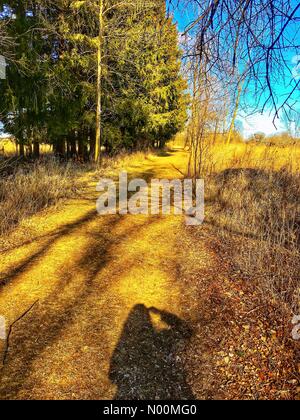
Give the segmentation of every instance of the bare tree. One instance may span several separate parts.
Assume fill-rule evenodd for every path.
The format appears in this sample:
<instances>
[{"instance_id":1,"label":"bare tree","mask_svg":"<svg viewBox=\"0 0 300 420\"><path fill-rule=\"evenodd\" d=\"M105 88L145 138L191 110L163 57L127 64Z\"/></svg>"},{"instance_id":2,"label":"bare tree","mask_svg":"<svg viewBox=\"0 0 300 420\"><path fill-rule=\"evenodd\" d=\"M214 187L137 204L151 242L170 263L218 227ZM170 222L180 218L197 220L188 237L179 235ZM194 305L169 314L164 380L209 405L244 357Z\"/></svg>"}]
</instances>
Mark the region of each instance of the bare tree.
<instances>
[{"instance_id":1,"label":"bare tree","mask_svg":"<svg viewBox=\"0 0 300 420\"><path fill-rule=\"evenodd\" d=\"M104 10L104 0L99 0L99 33L98 40L97 63L97 85L96 89L97 93L96 107L96 129L95 152L95 161L101 163L101 123L102 101L102 61L103 39L103 28L104 18L103 14Z\"/></svg>"},{"instance_id":2,"label":"bare tree","mask_svg":"<svg viewBox=\"0 0 300 420\"><path fill-rule=\"evenodd\" d=\"M185 5L192 8L191 15L195 17L186 27L185 34L189 34L194 40L194 48L187 52L187 57L197 55L201 61L205 60L208 64L208 71L220 78L227 78L239 71L245 90L249 89L255 97L255 102L260 112L270 108L274 110L274 125L282 112L286 113L295 106L295 98L299 92L300 78L295 78L293 74L293 66L288 64L289 56L299 54L300 8L300 2L285 0L201 0L185 0ZM276 88L281 81L286 79L289 77L287 92L283 95ZM173 7L177 7L179 3L177 0L172 0Z\"/></svg>"},{"instance_id":3,"label":"bare tree","mask_svg":"<svg viewBox=\"0 0 300 420\"><path fill-rule=\"evenodd\" d=\"M208 77L207 68L208 63L201 63L199 57L195 56L189 63L188 69L190 73L190 83L192 92L191 109L191 115L187 131L187 144L190 154L188 168L188 176L195 178L202 177L213 171L213 162L212 155L213 147L217 139L220 135L223 139L222 124L226 118L226 103L228 99L227 95L218 95L219 86L216 80Z\"/></svg>"}]
</instances>

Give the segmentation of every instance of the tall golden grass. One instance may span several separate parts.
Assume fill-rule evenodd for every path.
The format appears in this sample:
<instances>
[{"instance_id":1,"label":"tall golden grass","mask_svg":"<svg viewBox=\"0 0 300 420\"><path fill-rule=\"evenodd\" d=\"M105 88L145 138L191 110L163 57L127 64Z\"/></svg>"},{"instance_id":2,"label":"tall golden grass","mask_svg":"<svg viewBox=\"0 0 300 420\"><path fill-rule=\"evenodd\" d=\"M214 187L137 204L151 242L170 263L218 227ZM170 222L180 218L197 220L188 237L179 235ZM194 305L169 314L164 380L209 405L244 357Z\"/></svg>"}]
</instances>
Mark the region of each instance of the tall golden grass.
<instances>
[{"instance_id":1,"label":"tall golden grass","mask_svg":"<svg viewBox=\"0 0 300 420\"><path fill-rule=\"evenodd\" d=\"M15 141L13 139L9 138L0 138L0 158L7 158L18 155L18 148ZM47 144L41 144L40 147L40 153L46 155L51 153L51 146ZM28 147L25 146L25 153L29 153Z\"/></svg>"},{"instance_id":2,"label":"tall golden grass","mask_svg":"<svg viewBox=\"0 0 300 420\"><path fill-rule=\"evenodd\" d=\"M278 147L258 144L241 144L226 145L222 144L211 146L205 160L205 165L208 211L208 221L223 239L226 249L231 255L235 263L244 275L255 278L262 296L268 302L272 301L277 303L280 308L299 314L300 310L300 148L297 144Z\"/></svg>"},{"instance_id":3,"label":"tall golden grass","mask_svg":"<svg viewBox=\"0 0 300 420\"><path fill-rule=\"evenodd\" d=\"M280 307L298 314L300 309L300 145L294 144L276 147L262 144L249 144L239 143L227 145L221 142L204 147L205 152L202 171L206 180L206 191L207 221L221 238L224 245L243 274L256 280L263 299L276 301ZM80 167L69 164L62 164L50 159L25 167L21 165L8 176L0 178L0 234L7 233L24 218L38 211L74 194L74 180L79 171L90 171L107 175L116 167L128 166L137 156L128 156L124 155L114 160L107 160L100 172L94 167ZM169 145L175 149L185 146L185 135L180 135Z\"/></svg>"},{"instance_id":4,"label":"tall golden grass","mask_svg":"<svg viewBox=\"0 0 300 420\"><path fill-rule=\"evenodd\" d=\"M128 167L137 160L141 160L145 158L145 153L138 152L133 154L124 154L114 157L104 157L101 167L88 162L83 165L77 162L61 162L53 156L49 154L45 157L35 162L30 162L13 159L6 159L0 160L0 236L9 232L15 228L21 221L29 216L34 214L41 210L57 204L62 200L75 196L78 191L92 179L94 181L101 177L116 176L116 170Z\"/></svg>"},{"instance_id":5,"label":"tall golden grass","mask_svg":"<svg viewBox=\"0 0 300 420\"><path fill-rule=\"evenodd\" d=\"M62 199L72 196L75 190L74 184L75 168L68 164L61 164L54 160L49 160L37 162L34 164L25 164L14 167L9 167L9 162L3 162L0 166L0 235L6 234L16 226L20 221L42 209L58 203Z\"/></svg>"}]
</instances>

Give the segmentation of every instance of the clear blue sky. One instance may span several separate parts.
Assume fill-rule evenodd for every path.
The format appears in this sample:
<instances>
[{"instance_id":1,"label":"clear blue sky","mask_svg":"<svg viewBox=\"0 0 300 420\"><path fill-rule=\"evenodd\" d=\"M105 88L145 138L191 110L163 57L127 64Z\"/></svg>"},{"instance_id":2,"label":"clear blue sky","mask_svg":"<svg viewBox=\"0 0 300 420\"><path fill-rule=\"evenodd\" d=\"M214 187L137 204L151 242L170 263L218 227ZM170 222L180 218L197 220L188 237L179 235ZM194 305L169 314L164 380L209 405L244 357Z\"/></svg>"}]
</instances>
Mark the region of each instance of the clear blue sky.
<instances>
[{"instance_id":1,"label":"clear blue sky","mask_svg":"<svg viewBox=\"0 0 300 420\"><path fill-rule=\"evenodd\" d=\"M267 134L271 134L277 132L273 124L274 110L270 108L263 113L257 112L250 117L247 117L246 113L241 111L239 118L240 118L240 124L242 124L245 136L249 136L255 132L262 131ZM280 78L274 89L280 101L290 92L291 88L289 85L291 81L291 75L290 71L297 65L296 61L293 64L293 59L296 60L295 55L295 53L289 52L285 56L287 67L284 77ZM174 10L170 7L170 11L174 13L174 19L178 26L179 31L181 32L192 22L194 17L191 9L186 7L182 7L183 3L179 0L178 4L179 4L178 8ZM248 102L249 106L253 105L253 101L252 97L249 93L243 97ZM278 131L284 131L285 127L282 121L277 120L277 127ZM296 107L300 113L299 98L299 90L294 96L295 101L297 101ZM286 36L288 37L294 35L296 29L292 27L290 34L287 31ZM298 4L298 0L291 0L291 4L294 8ZM263 95L261 99L261 104L263 104L265 98ZM167 5L169 8L169 0L167 0ZM298 73L300 77L300 68ZM264 79L261 83L265 83ZM300 18L300 11L298 14ZM300 38L298 43L300 45Z\"/></svg>"}]
</instances>

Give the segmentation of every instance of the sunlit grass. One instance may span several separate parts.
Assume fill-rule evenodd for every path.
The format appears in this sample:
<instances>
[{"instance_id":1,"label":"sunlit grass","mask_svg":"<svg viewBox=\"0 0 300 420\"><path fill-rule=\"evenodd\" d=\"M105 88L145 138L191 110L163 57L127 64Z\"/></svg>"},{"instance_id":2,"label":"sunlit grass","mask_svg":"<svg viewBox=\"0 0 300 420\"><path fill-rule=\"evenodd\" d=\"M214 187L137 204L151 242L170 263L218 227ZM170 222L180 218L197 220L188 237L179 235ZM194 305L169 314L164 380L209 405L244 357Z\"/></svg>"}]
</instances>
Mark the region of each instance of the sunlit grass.
<instances>
[{"instance_id":1,"label":"sunlit grass","mask_svg":"<svg viewBox=\"0 0 300 420\"><path fill-rule=\"evenodd\" d=\"M248 168L270 170L277 171L281 169L285 169L292 173L300 172L300 145L280 146L279 147L260 144L245 144L241 143L227 146L220 144L213 146L210 151L211 155L212 155L214 168L217 172L230 168Z\"/></svg>"},{"instance_id":2,"label":"sunlit grass","mask_svg":"<svg viewBox=\"0 0 300 420\"><path fill-rule=\"evenodd\" d=\"M54 160L50 160L32 165L22 165L14 167L11 173L0 178L0 235L7 233L25 218L43 209L56 204L61 200L71 197L75 193L76 189L79 185L79 180L75 186L75 180L78 175L72 165L61 165ZM4 162L3 171L5 173L7 169Z\"/></svg>"},{"instance_id":3,"label":"sunlit grass","mask_svg":"<svg viewBox=\"0 0 300 420\"><path fill-rule=\"evenodd\" d=\"M277 308L299 313L300 307L300 291L299 287L300 257L300 145L271 146L259 144L235 144L228 146L220 145L211 146L205 160L206 188L207 220L223 239L223 244L237 265L245 275L258 280L258 286L264 300L277 302Z\"/></svg>"},{"instance_id":4,"label":"sunlit grass","mask_svg":"<svg viewBox=\"0 0 300 420\"><path fill-rule=\"evenodd\" d=\"M178 174L172 165L174 161L185 166L187 153L172 155L162 158L153 154L135 154L116 161L110 167L106 161L105 170L91 169L83 175L88 183L76 199L68 200L64 206L38 213L23 221L14 232L14 238L22 243L12 244L1 254L2 289L0 297L0 311L10 323L19 317L35 300L40 299L32 313L28 314L26 328L21 324L16 326L7 361L6 374L0 385L0 394L15 398L100 398L113 398L117 387L108 380L112 355L118 345L124 325L132 309L138 305L165 310L181 318L187 304L177 273L178 256L174 251L183 225L179 217L118 216L98 217L95 208L97 194L94 188L100 176L106 175L117 177L120 169L126 169L130 176L142 177L150 172L153 177L173 177ZM153 318L153 329L162 331L167 327ZM206 268L211 262L208 257L203 259ZM27 236L22 236L25 228Z\"/></svg>"},{"instance_id":5,"label":"sunlit grass","mask_svg":"<svg viewBox=\"0 0 300 420\"><path fill-rule=\"evenodd\" d=\"M0 157L10 157L18 155L18 148L16 144L16 142L9 138L0 138ZM44 155L46 155L52 152L52 149L50 145L42 143L40 146L40 153ZM25 153L28 153L28 149L25 145Z\"/></svg>"},{"instance_id":6,"label":"sunlit grass","mask_svg":"<svg viewBox=\"0 0 300 420\"><path fill-rule=\"evenodd\" d=\"M114 216L98 217L95 210L96 195L95 186L101 176L118 178L120 170L128 170L129 177L152 178L181 178L187 167L188 154L179 140L173 149L158 153L134 154L105 161L101 169L89 166L79 174L80 181L87 181L79 196L67 200L63 206L43 211L24 219L9 238L7 246L1 254L1 278L0 311L10 324L21 315L34 301L39 300L33 311L15 327L4 376L0 386L0 394L8 398L87 398L114 398L117 387L110 380L111 359L118 346L129 314L138 305L169 312L182 319L198 319L200 315L198 305L200 299L198 285L204 281L209 282L206 272L217 270L227 277L224 267L216 262L210 242L222 240L224 262L234 262L248 280L258 285L266 301L277 300L279 309L283 302L289 309L296 306L299 255L295 240L288 242L295 231L290 215L297 216L297 207L299 180L294 159L289 150L282 151L276 164L276 154L265 146L232 145L227 148L223 145L214 146L208 167L215 170L206 174L206 225L199 227L199 239L195 242L180 217ZM152 311L150 319L157 334L168 328L157 313ZM215 229L202 236L211 225ZM227 282L229 289L232 282L230 277ZM180 279L183 272L186 282ZM152 383L154 391L158 384Z\"/></svg>"}]
</instances>

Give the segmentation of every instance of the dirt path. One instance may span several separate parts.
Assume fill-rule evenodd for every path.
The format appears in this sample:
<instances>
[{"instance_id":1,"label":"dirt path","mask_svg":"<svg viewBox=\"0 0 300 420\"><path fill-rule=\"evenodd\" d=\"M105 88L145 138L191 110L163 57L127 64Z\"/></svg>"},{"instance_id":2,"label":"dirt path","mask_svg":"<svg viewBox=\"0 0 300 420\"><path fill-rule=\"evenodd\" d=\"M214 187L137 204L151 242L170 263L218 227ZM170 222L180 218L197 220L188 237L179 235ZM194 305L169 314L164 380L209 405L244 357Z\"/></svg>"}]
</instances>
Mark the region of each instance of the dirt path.
<instances>
[{"instance_id":1,"label":"dirt path","mask_svg":"<svg viewBox=\"0 0 300 420\"><path fill-rule=\"evenodd\" d=\"M172 337L164 332L184 329L179 318L183 315L182 289L176 278L176 245L183 221L177 217L113 216L99 217L95 210L95 179L87 188L81 199L67 202L60 210L37 215L25 223L35 231L35 238L30 242L1 254L1 275L0 312L10 325L17 319L37 300L31 311L13 326L9 342L9 348L2 374L0 391L3 398L112 398L117 393L123 397L143 397L159 395L163 389L168 393L189 392L180 390L185 379L170 378L169 391L164 387L156 391L148 375L161 375L165 357L172 357L168 347L172 345ZM177 175L171 165L175 158L166 156L136 162L128 169L131 175L163 177ZM174 316L166 330L160 318L170 316L158 311L166 311ZM154 360L161 366L147 373ZM141 360L140 352L145 353L145 361Z\"/></svg>"},{"instance_id":2,"label":"dirt path","mask_svg":"<svg viewBox=\"0 0 300 420\"><path fill-rule=\"evenodd\" d=\"M20 317L11 330L8 353L0 375L0 399L107 399L111 398L134 399L163 399L226 398L226 385L230 379L224 369L237 355L228 356L223 350L231 335L247 333L239 312L245 309L239 283L229 282L226 265L212 248L203 228L186 228L182 217L109 216L100 218L95 211L95 180L88 185L80 199L67 201L61 208L36 215L19 227L20 235L26 231L31 240L9 248L1 254L0 311L10 326ZM179 176L174 166L182 170L185 163L185 154L178 151L165 156L142 159L132 163L128 169L132 176L167 178ZM245 396L254 397L264 385L258 377L254 392L245 384ZM6 344L0 341L3 356ZM31 310L21 317L35 303Z\"/></svg>"}]
</instances>

